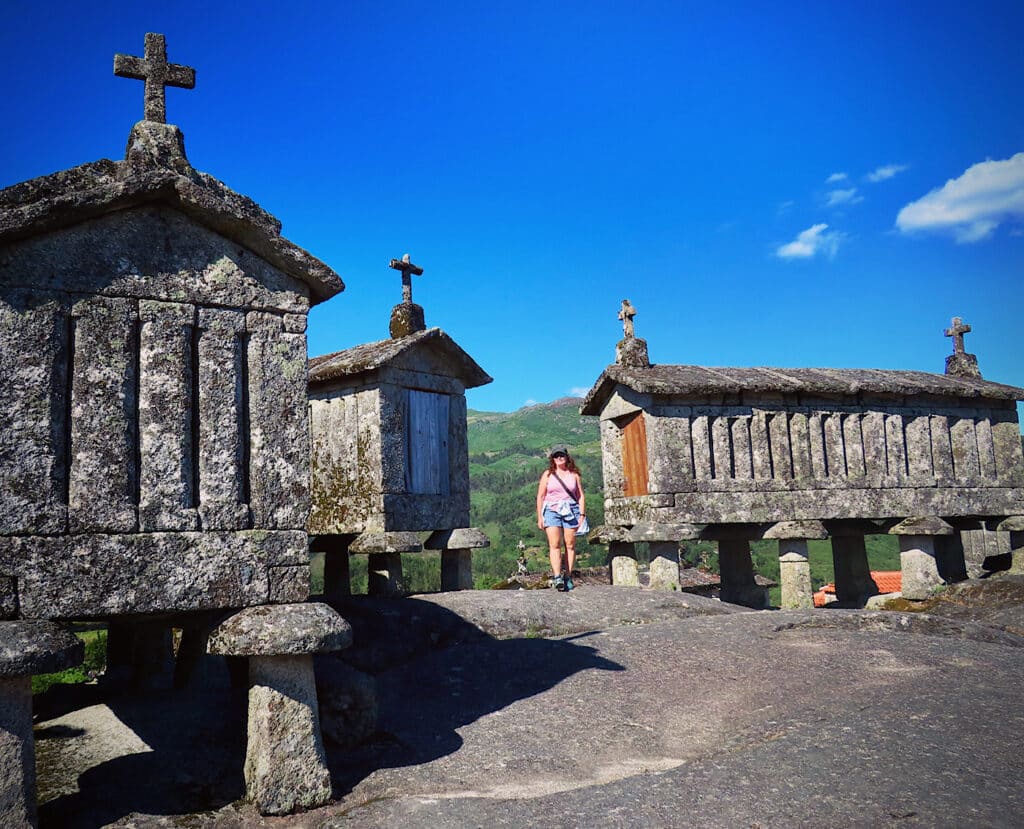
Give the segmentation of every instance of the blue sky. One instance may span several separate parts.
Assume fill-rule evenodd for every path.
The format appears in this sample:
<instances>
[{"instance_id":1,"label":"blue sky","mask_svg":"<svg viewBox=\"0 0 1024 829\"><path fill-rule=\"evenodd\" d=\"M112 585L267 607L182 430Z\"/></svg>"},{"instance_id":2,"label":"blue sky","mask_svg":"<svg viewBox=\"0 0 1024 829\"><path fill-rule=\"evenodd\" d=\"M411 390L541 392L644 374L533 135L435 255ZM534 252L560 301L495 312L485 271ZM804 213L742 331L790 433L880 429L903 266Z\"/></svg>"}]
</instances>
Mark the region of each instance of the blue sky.
<instances>
[{"instance_id":1,"label":"blue sky","mask_svg":"<svg viewBox=\"0 0 1024 829\"><path fill-rule=\"evenodd\" d=\"M400 278L387 264L407 251L426 273L414 279L413 299L496 379L467 396L472 408L505 411L587 390L614 356L620 301L630 298L653 362L711 365L901 368L941 372L951 344L942 332L956 314L975 328L966 341L988 379L1024 386L1020 326L1024 296L1024 3L1001 3L717 4L677 2L378 2L201 4L44 3L7 0L0 38L0 187L102 157L121 158L129 129L142 116L142 83L112 76L113 53L142 54L144 32L164 32L170 60L197 68L196 90L168 90L168 120L184 129L189 161L260 203L283 222L283 234L335 268L348 290L310 313L309 346L311 356L386 337L390 307L401 299Z\"/></svg>"}]
</instances>

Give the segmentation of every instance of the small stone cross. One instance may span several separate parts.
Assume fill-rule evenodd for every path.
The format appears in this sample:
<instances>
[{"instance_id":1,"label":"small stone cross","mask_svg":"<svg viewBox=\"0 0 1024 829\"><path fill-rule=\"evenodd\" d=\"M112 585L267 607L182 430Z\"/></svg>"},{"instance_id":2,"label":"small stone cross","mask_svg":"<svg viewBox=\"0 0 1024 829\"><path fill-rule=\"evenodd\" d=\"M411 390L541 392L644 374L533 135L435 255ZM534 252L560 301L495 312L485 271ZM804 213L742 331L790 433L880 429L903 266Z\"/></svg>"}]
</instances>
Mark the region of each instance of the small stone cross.
<instances>
[{"instance_id":1,"label":"small stone cross","mask_svg":"<svg viewBox=\"0 0 1024 829\"><path fill-rule=\"evenodd\" d=\"M963 335L972 331L970 324L964 324L960 317L954 317L952 320L952 327L945 330L945 336L953 338L954 344L954 354L965 354L965 349Z\"/></svg>"},{"instance_id":2,"label":"small stone cross","mask_svg":"<svg viewBox=\"0 0 1024 829\"><path fill-rule=\"evenodd\" d=\"M634 306L632 306L627 298L622 301L621 309L618 315L618 319L623 321L624 334L625 338L630 339L635 337L633 319L637 312Z\"/></svg>"},{"instance_id":3,"label":"small stone cross","mask_svg":"<svg viewBox=\"0 0 1024 829\"><path fill-rule=\"evenodd\" d=\"M412 286L411 275L423 275L423 269L410 261L410 255L406 252L401 260L393 259L390 262L390 268L401 271L402 275L402 283L403 303L412 303Z\"/></svg>"},{"instance_id":4,"label":"small stone cross","mask_svg":"<svg viewBox=\"0 0 1024 829\"><path fill-rule=\"evenodd\" d=\"M145 80L144 103L144 120L159 123L166 123L165 86L193 89L195 85L195 70L190 67L167 63L165 38L163 34L146 33L144 58L115 53L114 64L114 72L115 76Z\"/></svg>"}]
</instances>

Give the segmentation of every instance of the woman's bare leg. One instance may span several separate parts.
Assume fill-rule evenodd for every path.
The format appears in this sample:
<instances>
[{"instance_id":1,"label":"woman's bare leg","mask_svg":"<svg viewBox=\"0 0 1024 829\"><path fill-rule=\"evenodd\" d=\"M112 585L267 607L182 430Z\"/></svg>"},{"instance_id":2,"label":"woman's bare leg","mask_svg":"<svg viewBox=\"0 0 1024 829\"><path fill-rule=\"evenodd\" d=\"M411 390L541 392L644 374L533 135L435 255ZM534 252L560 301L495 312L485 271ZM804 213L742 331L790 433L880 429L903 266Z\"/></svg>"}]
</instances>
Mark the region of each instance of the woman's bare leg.
<instances>
[{"instance_id":1,"label":"woman's bare leg","mask_svg":"<svg viewBox=\"0 0 1024 829\"><path fill-rule=\"evenodd\" d=\"M571 575L574 568L576 556L575 544L576 534L576 529L566 528L564 532L566 550L567 566L566 576Z\"/></svg>"},{"instance_id":2,"label":"woman's bare leg","mask_svg":"<svg viewBox=\"0 0 1024 829\"><path fill-rule=\"evenodd\" d=\"M545 532L548 540L549 548L549 556L553 574L557 577L562 571L561 561L562 557L562 550L563 530L559 527L546 527Z\"/></svg>"}]
</instances>

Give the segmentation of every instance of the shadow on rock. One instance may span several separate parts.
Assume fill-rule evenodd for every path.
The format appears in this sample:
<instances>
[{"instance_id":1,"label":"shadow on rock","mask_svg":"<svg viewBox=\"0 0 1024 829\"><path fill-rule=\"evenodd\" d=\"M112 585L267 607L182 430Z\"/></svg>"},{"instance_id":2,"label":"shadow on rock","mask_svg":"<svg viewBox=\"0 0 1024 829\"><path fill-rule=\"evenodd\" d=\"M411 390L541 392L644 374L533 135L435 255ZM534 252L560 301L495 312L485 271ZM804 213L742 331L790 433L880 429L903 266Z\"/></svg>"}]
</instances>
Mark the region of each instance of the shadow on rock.
<instances>
[{"instance_id":1,"label":"shadow on rock","mask_svg":"<svg viewBox=\"0 0 1024 829\"><path fill-rule=\"evenodd\" d=\"M587 670L623 671L623 666L599 656L593 648L575 641L534 638L495 639L450 611L427 602L409 598L398 600L354 600L335 606L354 626L354 645L349 651L340 652L337 657L376 677L379 713L378 728L372 738L353 750L327 749L337 797L344 795L375 770L421 764L457 751L463 743L458 728L547 690L576 673Z\"/></svg>"},{"instance_id":2,"label":"shadow on rock","mask_svg":"<svg viewBox=\"0 0 1024 829\"><path fill-rule=\"evenodd\" d=\"M39 826L89 829L106 825L133 813L172 816L217 809L245 796L243 769L245 752L246 694L224 690L201 692L156 692L112 695L105 701L110 710L138 739L126 754L97 763L78 776L77 791L63 794L39 805ZM52 741L47 737L68 736L48 728L43 730L37 749ZM50 760L37 751L42 762L61 762L61 746L53 746L55 753ZM139 741L152 750L139 751Z\"/></svg>"}]
</instances>

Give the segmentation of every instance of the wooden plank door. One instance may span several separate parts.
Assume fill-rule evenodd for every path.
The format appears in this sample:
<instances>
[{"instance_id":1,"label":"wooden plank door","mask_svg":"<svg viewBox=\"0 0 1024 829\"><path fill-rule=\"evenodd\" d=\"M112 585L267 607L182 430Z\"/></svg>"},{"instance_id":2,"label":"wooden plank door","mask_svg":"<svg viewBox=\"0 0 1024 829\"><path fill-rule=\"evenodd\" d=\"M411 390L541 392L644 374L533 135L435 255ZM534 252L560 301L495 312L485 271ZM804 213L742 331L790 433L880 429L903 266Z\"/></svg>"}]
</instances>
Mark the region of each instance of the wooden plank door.
<instances>
[{"instance_id":1,"label":"wooden plank door","mask_svg":"<svg viewBox=\"0 0 1024 829\"><path fill-rule=\"evenodd\" d=\"M624 481L624 496L629 497L648 494L648 472L646 430L643 412L637 412L622 426L622 450Z\"/></svg>"},{"instance_id":2,"label":"wooden plank door","mask_svg":"<svg viewBox=\"0 0 1024 829\"><path fill-rule=\"evenodd\" d=\"M418 494L449 494L448 434L449 414L449 396L414 390L409 390L406 473L408 492Z\"/></svg>"}]
</instances>

